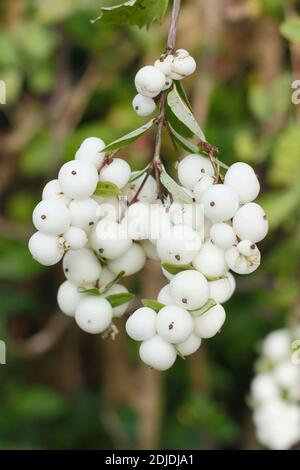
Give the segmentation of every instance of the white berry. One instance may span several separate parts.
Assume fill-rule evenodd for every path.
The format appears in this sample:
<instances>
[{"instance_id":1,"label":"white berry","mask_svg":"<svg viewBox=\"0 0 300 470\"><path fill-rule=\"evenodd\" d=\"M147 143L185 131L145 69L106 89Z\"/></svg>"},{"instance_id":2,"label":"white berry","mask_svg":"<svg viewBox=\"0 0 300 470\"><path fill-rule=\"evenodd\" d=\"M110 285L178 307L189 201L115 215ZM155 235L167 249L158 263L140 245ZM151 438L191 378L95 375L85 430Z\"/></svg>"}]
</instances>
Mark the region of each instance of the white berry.
<instances>
[{"instance_id":1,"label":"white berry","mask_svg":"<svg viewBox=\"0 0 300 470\"><path fill-rule=\"evenodd\" d=\"M166 237L162 238L157 241L157 251L160 258L164 262L178 265L191 263L201 246L201 235L197 232L187 225L177 225L170 228L169 232Z\"/></svg>"},{"instance_id":2,"label":"white berry","mask_svg":"<svg viewBox=\"0 0 300 470\"><path fill-rule=\"evenodd\" d=\"M171 295L170 286L171 285L167 284L161 289L157 297L157 301L162 304L165 305L174 305L174 300Z\"/></svg>"},{"instance_id":3,"label":"white berry","mask_svg":"<svg viewBox=\"0 0 300 470\"><path fill-rule=\"evenodd\" d=\"M204 210L205 216L209 218L212 222L222 222L227 221L233 217L237 211L239 207L239 202L237 193L230 187L223 184L216 184L207 189L203 195L201 201L204 206Z\"/></svg>"},{"instance_id":4,"label":"white berry","mask_svg":"<svg viewBox=\"0 0 300 470\"><path fill-rule=\"evenodd\" d=\"M78 292L78 288L72 284L68 281L64 281L60 286L58 290L57 297L57 302L60 309L63 313L69 316L74 317L77 306L84 296L84 294Z\"/></svg>"},{"instance_id":5,"label":"white berry","mask_svg":"<svg viewBox=\"0 0 300 470\"><path fill-rule=\"evenodd\" d=\"M105 148L105 144L102 139L95 137L88 137L82 142L75 155L75 160L83 160L91 163L98 169L100 168L103 162L105 157L105 153L101 151Z\"/></svg>"},{"instance_id":6,"label":"white berry","mask_svg":"<svg viewBox=\"0 0 300 470\"><path fill-rule=\"evenodd\" d=\"M111 162L107 164L101 169L99 177L99 182L110 182L114 184L120 188L123 188L128 182L130 178L131 172L130 166L128 164L125 160L118 158L114 158Z\"/></svg>"},{"instance_id":7,"label":"white berry","mask_svg":"<svg viewBox=\"0 0 300 470\"><path fill-rule=\"evenodd\" d=\"M108 219L100 220L92 231L90 235L90 242L91 246L101 257L109 259L116 259L123 255L132 245L132 240L129 238L125 229L122 225Z\"/></svg>"},{"instance_id":8,"label":"white berry","mask_svg":"<svg viewBox=\"0 0 300 470\"><path fill-rule=\"evenodd\" d=\"M85 247L88 241L86 233L84 230L78 227L71 226L68 229L63 235L66 244L66 248L69 248L73 250L77 250Z\"/></svg>"},{"instance_id":9,"label":"white berry","mask_svg":"<svg viewBox=\"0 0 300 470\"><path fill-rule=\"evenodd\" d=\"M63 192L60 186L58 179L54 179L54 180L49 181L45 186L42 193L42 200L57 200L67 205L70 203L70 198L67 197Z\"/></svg>"},{"instance_id":10,"label":"white berry","mask_svg":"<svg viewBox=\"0 0 300 470\"><path fill-rule=\"evenodd\" d=\"M253 201L258 196L260 189L260 185L256 175L252 167L245 163L241 162L237 162L230 166L225 175L224 184L228 185L234 189L238 195L240 203L242 204Z\"/></svg>"},{"instance_id":11,"label":"white berry","mask_svg":"<svg viewBox=\"0 0 300 470\"><path fill-rule=\"evenodd\" d=\"M63 257L64 251L62 247L59 242L59 236L51 235L40 232L35 232L31 237L28 244L29 250L33 258L41 264L46 266L50 266L55 264L59 262Z\"/></svg>"},{"instance_id":12,"label":"white berry","mask_svg":"<svg viewBox=\"0 0 300 470\"><path fill-rule=\"evenodd\" d=\"M198 336L192 333L184 342L177 344L176 348L183 356L187 356L192 354L196 352L199 348L201 344L201 338Z\"/></svg>"},{"instance_id":13,"label":"white berry","mask_svg":"<svg viewBox=\"0 0 300 470\"><path fill-rule=\"evenodd\" d=\"M106 291L103 295L105 298L111 295L121 294L128 293L128 289L124 286L120 284L114 284L110 289ZM126 302L116 307L112 308L113 317L116 318L120 318L126 311L130 303L131 302Z\"/></svg>"},{"instance_id":14,"label":"white berry","mask_svg":"<svg viewBox=\"0 0 300 470\"><path fill-rule=\"evenodd\" d=\"M81 329L88 333L94 334L98 334L103 332L110 326L112 319L112 308L107 300L98 296L85 296L79 303L76 309L75 316L76 322Z\"/></svg>"},{"instance_id":15,"label":"white berry","mask_svg":"<svg viewBox=\"0 0 300 470\"><path fill-rule=\"evenodd\" d=\"M236 234L241 240L245 239L256 243L262 240L266 235L268 231L268 221L265 213L261 206L255 203L247 203L238 210L233 219L233 228Z\"/></svg>"},{"instance_id":16,"label":"white berry","mask_svg":"<svg viewBox=\"0 0 300 470\"><path fill-rule=\"evenodd\" d=\"M151 98L153 98L158 95L161 91L165 83L165 75L159 70L153 66L145 66L138 71L135 77L135 85L138 92L144 96Z\"/></svg>"},{"instance_id":17,"label":"white berry","mask_svg":"<svg viewBox=\"0 0 300 470\"><path fill-rule=\"evenodd\" d=\"M64 203L54 200L45 200L38 203L34 210L32 215L33 223L37 230L39 230L44 233L55 235L61 234L66 231L70 224L70 214L69 210Z\"/></svg>"},{"instance_id":18,"label":"white berry","mask_svg":"<svg viewBox=\"0 0 300 470\"><path fill-rule=\"evenodd\" d=\"M225 311L221 304L217 304L211 308L203 314L199 316L195 317L195 332L199 337L204 338L210 338L216 335L224 324L226 317Z\"/></svg>"},{"instance_id":19,"label":"white berry","mask_svg":"<svg viewBox=\"0 0 300 470\"><path fill-rule=\"evenodd\" d=\"M60 169L58 177L59 183L66 196L75 199L88 199L94 192L98 182L98 174L97 170L93 164L87 161L81 160L75 160L65 163Z\"/></svg>"},{"instance_id":20,"label":"white berry","mask_svg":"<svg viewBox=\"0 0 300 470\"><path fill-rule=\"evenodd\" d=\"M100 211L99 210L99 206L95 200L91 198L81 200L74 200L70 203L69 207L71 218L71 225L78 227L86 231L90 229L95 223L98 220Z\"/></svg>"},{"instance_id":21,"label":"white berry","mask_svg":"<svg viewBox=\"0 0 300 470\"><path fill-rule=\"evenodd\" d=\"M223 276L227 272L228 268L225 259L225 254L223 250L208 240L203 245L200 250L200 251L194 259L192 263L194 267L208 278L215 278Z\"/></svg>"},{"instance_id":22,"label":"white berry","mask_svg":"<svg viewBox=\"0 0 300 470\"><path fill-rule=\"evenodd\" d=\"M155 101L151 98L149 98L140 94L137 94L134 98L132 102L132 106L136 113L140 116L147 116L149 115L155 110L156 106Z\"/></svg>"},{"instance_id":23,"label":"white berry","mask_svg":"<svg viewBox=\"0 0 300 470\"><path fill-rule=\"evenodd\" d=\"M126 323L126 330L128 335L133 339L137 341L143 341L148 340L155 336L156 332L156 327L157 315L155 311L150 308L146 307L141 307L135 311L132 315L130 315Z\"/></svg>"},{"instance_id":24,"label":"white berry","mask_svg":"<svg viewBox=\"0 0 300 470\"><path fill-rule=\"evenodd\" d=\"M170 282L170 293L176 304L188 310L195 310L200 308L207 302L209 294L209 290L207 281L205 277L200 272L193 270L185 270L187 271L182 271L175 275Z\"/></svg>"},{"instance_id":25,"label":"white berry","mask_svg":"<svg viewBox=\"0 0 300 470\"><path fill-rule=\"evenodd\" d=\"M178 176L180 183L188 189L193 190L196 184L205 176L214 176L214 169L212 164L209 159L197 154L190 154L180 161L178 168Z\"/></svg>"},{"instance_id":26,"label":"white berry","mask_svg":"<svg viewBox=\"0 0 300 470\"><path fill-rule=\"evenodd\" d=\"M129 249L120 257L110 261L108 264L109 269L116 275L122 271L125 272L124 276L129 276L134 274L142 269L146 261L146 257L142 248L137 243L133 243Z\"/></svg>"},{"instance_id":27,"label":"white berry","mask_svg":"<svg viewBox=\"0 0 300 470\"><path fill-rule=\"evenodd\" d=\"M144 363L157 370L163 371L168 369L172 367L176 360L177 355L174 346L173 346L158 335L148 340L142 342L139 350L139 354L141 359Z\"/></svg>"},{"instance_id":28,"label":"white berry","mask_svg":"<svg viewBox=\"0 0 300 470\"><path fill-rule=\"evenodd\" d=\"M236 236L232 227L232 226L226 223L218 222L220 223L217 223L213 224L210 230L210 237L213 243L217 245L219 247L223 249L227 249L234 245L237 241Z\"/></svg>"},{"instance_id":29,"label":"white berry","mask_svg":"<svg viewBox=\"0 0 300 470\"><path fill-rule=\"evenodd\" d=\"M189 337L193 330L193 320L191 315L187 311L182 308L175 305L169 305L164 307L158 312L157 319L157 331L160 336L165 340L171 343L180 343L184 341Z\"/></svg>"},{"instance_id":30,"label":"white berry","mask_svg":"<svg viewBox=\"0 0 300 470\"><path fill-rule=\"evenodd\" d=\"M209 298L220 304L225 303L231 297L233 292L232 285L228 278L221 278L223 279L219 279L212 281L211 280L208 284L209 288Z\"/></svg>"},{"instance_id":31,"label":"white berry","mask_svg":"<svg viewBox=\"0 0 300 470\"><path fill-rule=\"evenodd\" d=\"M66 253L63 260L63 267L64 273L67 279L72 283L77 286L87 286L94 285L99 278L102 270L100 261L97 258L92 251L86 248L83 248L79 250L71 250Z\"/></svg>"}]
</instances>

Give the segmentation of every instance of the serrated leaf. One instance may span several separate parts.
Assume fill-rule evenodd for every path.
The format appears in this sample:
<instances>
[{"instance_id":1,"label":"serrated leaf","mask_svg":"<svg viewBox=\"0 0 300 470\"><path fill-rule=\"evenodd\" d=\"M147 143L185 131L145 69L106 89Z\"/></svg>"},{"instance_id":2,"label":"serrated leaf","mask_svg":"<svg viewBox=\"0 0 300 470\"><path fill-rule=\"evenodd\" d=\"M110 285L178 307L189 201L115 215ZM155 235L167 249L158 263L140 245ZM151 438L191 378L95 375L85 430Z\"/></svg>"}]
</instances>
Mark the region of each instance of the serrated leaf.
<instances>
[{"instance_id":1,"label":"serrated leaf","mask_svg":"<svg viewBox=\"0 0 300 470\"><path fill-rule=\"evenodd\" d=\"M145 26L149 27L154 20L161 22L166 12L168 5L168 0L130 0L126 2L112 7L102 7L99 16L91 21L93 23L99 20L108 24L130 25L131 26L135 25L139 27Z\"/></svg>"},{"instance_id":2,"label":"serrated leaf","mask_svg":"<svg viewBox=\"0 0 300 470\"><path fill-rule=\"evenodd\" d=\"M121 194L121 192L120 188L113 183L109 182L99 182L94 193L94 195L105 197L112 196L117 196Z\"/></svg>"},{"instance_id":3,"label":"serrated leaf","mask_svg":"<svg viewBox=\"0 0 300 470\"><path fill-rule=\"evenodd\" d=\"M154 119L151 119L151 120L142 126L127 134L121 137L107 145L101 152L107 152L125 147L136 140L143 134L151 128L154 122Z\"/></svg>"},{"instance_id":4,"label":"serrated leaf","mask_svg":"<svg viewBox=\"0 0 300 470\"><path fill-rule=\"evenodd\" d=\"M113 294L106 297L106 300L111 304L112 308L118 307L119 306L132 300L135 296L134 294L127 292L129 293L125 293Z\"/></svg>"},{"instance_id":5,"label":"serrated leaf","mask_svg":"<svg viewBox=\"0 0 300 470\"><path fill-rule=\"evenodd\" d=\"M152 309L158 313L165 305L155 300L151 299L142 299L141 301L144 307L147 307Z\"/></svg>"},{"instance_id":6,"label":"serrated leaf","mask_svg":"<svg viewBox=\"0 0 300 470\"><path fill-rule=\"evenodd\" d=\"M300 41L300 17L296 17L287 20L280 25L280 31L281 33L285 38L286 39L290 41L299 43Z\"/></svg>"},{"instance_id":7,"label":"serrated leaf","mask_svg":"<svg viewBox=\"0 0 300 470\"><path fill-rule=\"evenodd\" d=\"M192 197L187 194L168 174L164 171L163 170L160 176L160 180L162 184L174 198L175 199L187 204L192 203L193 201Z\"/></svg>"},{"instance_id":8,"label":"serrated leaf","mask_svg":"<svg viewBox=\"0 0 300 470\"><path fill-rule=\"evenodd\" d=\"M167 97L167 101L168 105L177 119L183 123L190 131L200 139L204 141L206 140L204 134L196 120L191 110L183 100L180 95L175 85L172 90Z\"/></svg>"},{"instance_id":9,"label":"serrated leaf","mask_svg":"<svg viewBox=\"0 0 300 470\"><path fill-rule=\"evenodd\" d=\"M190 313L194 316L198 316L202 315L208 311L209 310L216 305L216 302L214 300L210 299L199 309L198 309L190 311Z\"/></svg>"},{"instance_id":10,"label":"serrated leaf","mask_svg":"<svg viewBox=\"0 0 300 470\"><path fill-rule=\"evenodd\" d=\"M100 296L101 294L99 289L97 288L92 288L78 287L78 289L77 289L79 293L84 293L89 295Z\"/></svg>"},{"instance_id":11,"label":"serrated leaf","mask_svg":"<svg viewBox=\"0 0 300 470\"><path fill-rule=\"evenodd\" d=\"M176 265L169 263L162 263L162 267L171 274L174 275L175 275L180 272L186 270L192 270L194 269L192 265Z\"/></svg>"}]
</instances>

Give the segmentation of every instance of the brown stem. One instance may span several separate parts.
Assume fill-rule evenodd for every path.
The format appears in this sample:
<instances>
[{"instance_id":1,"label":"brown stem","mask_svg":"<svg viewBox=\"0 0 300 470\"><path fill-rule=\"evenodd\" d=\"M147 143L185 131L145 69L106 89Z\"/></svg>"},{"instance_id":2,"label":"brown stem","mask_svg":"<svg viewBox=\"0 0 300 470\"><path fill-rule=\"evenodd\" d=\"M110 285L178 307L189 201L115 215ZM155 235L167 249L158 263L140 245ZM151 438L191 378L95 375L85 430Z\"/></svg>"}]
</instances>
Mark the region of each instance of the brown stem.
<instances>
[{"instance_id":1,"label":"brown stem","mask_svg":"<svg viewBox=\"0 0 300 470\"><path fill-rule=\"evenodd\" d=\"M173 0L173 4L171 20L168 37L167 44L167 51L172 52L174 51L175 44L176 38L177 25L180 11L181 1L182 0Z\"/></svg>"}]
</instances>

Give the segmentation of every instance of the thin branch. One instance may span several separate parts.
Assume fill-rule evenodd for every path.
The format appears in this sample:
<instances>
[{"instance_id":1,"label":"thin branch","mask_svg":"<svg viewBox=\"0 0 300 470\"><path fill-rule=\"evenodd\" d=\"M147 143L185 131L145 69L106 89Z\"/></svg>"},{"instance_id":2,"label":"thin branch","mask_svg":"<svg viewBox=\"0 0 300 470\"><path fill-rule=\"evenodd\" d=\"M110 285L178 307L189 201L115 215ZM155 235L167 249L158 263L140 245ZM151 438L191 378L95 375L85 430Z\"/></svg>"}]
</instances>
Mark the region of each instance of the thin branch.
<instances>
[{"instance_id":1,"label":"thin branch","mask_svg":"<svg viewBox=\"0 0 300 470\"><path fill-rule=\"evenodd\" d=\"M168 37L167 44L167 51L172 52L174 51L175 43L176 39L177 25L180 11L181 1L182 0L173 0L173 6L171 20Z\"/></svg>"}]
</instances>

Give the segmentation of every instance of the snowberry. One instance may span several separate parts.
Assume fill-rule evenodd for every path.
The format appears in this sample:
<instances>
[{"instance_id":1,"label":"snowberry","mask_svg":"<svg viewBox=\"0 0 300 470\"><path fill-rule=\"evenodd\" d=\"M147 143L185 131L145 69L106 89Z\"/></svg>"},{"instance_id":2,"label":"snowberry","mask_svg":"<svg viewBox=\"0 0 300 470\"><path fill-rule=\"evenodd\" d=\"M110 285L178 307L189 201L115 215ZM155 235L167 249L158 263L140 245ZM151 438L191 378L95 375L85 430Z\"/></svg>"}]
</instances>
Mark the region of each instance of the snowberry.
<instances>
[{"instance_id":1,"label":"snowberry","mask_svg":"<svg viewBox=\"0 0 300 470\"><path fill-rule=\"evenodd\" d=\"M87 161L79 160L75 160L65 163L60 170L58 176L59 183L66 196L75 199L88 199L94 192L98 182L98 174L97 170L93 164Z\"/></svg>"},{"instance_id":2,"label":"snowberry","mask_svg":"<svg viewBox=\"0 0 300 470\"><path fill-rule=\"evenodd\" d=\"M101 257L109 259L116 259L123 255L132 245L132 240L128 237L125 229L122 225L107 219L105 219L98 222L94 229L90 232L90 242L91 246Z\"/></svg>"},{"instance_id":3,"label":"snowberry","mask_svg":"<svg viewBox=\"0 0 300 470\"><path fill-rule=\"evenodd\" d=\"M182 271L175 275L170 282L170 293L176 304L188 310L195 310L200 308L207 302L209 294L209 290L207 281L205 277L200 272L193 270L185 270L187 271Z\"/></svg>"},{"instance_id":4,"label":"snowberry","mask_svg":"<svg viewBox=\"0 0 300 470\"><path fill-rule=\"evenodd\" d=\"M233 292L232 287L232 285L228 278L224 278L220 279L214 280L208 283L209 289L209 298L220 304L225 303L231 297Z\"/></svg>"},{"instance_id":5,"label":"snowberry","mask_svg":"<svg viewBox=\"0 0 300 470\"><path fill-rule=\"evenodd\" d=\"M150 205L146 203L142 202L136 202L129 206L125 216L122 221L122 226L127 229L128 236L134 240L144 240L150 238Z\"/></svg>"},{"instance_id":6,"label":"snowberry","mask_svg":"<svg viewBox=\"0 0 300 470\"><path fill-rule=\"evenodd\" d=\"M213 243L217 245L219 247L223 249L227 249L234 245L237 241L236 236L233 230L232 226L226 223L218 222L220 223L217 223L213 224L210 230L210 237Z\"/></svg>"},{"instance_id":7,"label":"snowberry","mask_svg":"<svg viewBox=\"0 0 300 470\"><path fill-rule=\"evenodd\" d=\"M237 244L237 248L239 252L243 255L247 257L255 256L259 251L255 243L252 242L248 240L243 240Z\"/></svg>"},{"instance_id":8,"label":"snowberry","mask_svg":"<svg viewBox=\"0 0 300 470\"><path fill-rule=\"evenodd\" d=\"M193 189L193 195L197 203L200 204L202 201L202 197L206 190L214 184L215 178L212 176L203 176L196 184Z\"/></svg>"},{"instance_id":9,"label":"snowberry","mask_svg":"<svg viewBox=\"0 0 300 470\"><path fill-rule=\"evenodd\" d=\"M31 237L28 244L29 250L33 258L41 264L46 266L50 266L55 264L59 262L63 256L64 252L63 248L60 244L58 236L46 234L41 232L35 232Z\"/></svg>"},{"instance_id":10,"label":"snowberry","mask_svg":"<svg viewBox=\"0 0 300 470\"><path fill-rule=\"evenodd\" d=\"M225 256L226 262L230 269L235 272L239 274L249 274L253 272L258 268L260 264L261 256L257 247L251 256L246 256L242 255L236 246L234 246L225 251Z\"/></svg>"},{"instance_id":11,"label":"snowberry","mask_svg":"<svg viewBox=\"0 0 300 470\"><path fill-rule=\"evenodd\" d=\"M275 398L279 398L279 389L275 381L273 376L269 373L261 373L254 377L251 383L251 395L255 402L259 403L263 401L269 400L273 400Z\"/></svg>"},{"instance_id":12,"label":"snowberry","mask_svg":"<svg viewBox=\"0 0 300 470\"><path fill-rule=\"evenodd\" d=\"M213 224L208 218L204 216L204 236L205 238L209 238L210 236L210 231Z\"/></svg>"},{"instance_id":13,"label":"snowberry","mask_svg":"<svg viewBox=\"0 0 300 470\"><path fill-rule=\"evenodd\" d=\"M201 246L201 235L187 225L177 225L170 228L169 232L165 238L162 238L157 241L157 251L159 256L162 261L178 265L191 263Z\"/></svg>"},{"instance_id":14,"label":"snowberry","mask_svg":"<svg viewBox=\"0 0 300 470\"><path fill-rule=\"evenodd\" d=\"M156 68L166 76L169 76L171 72L173 57L174 56L170 54L165 57L163 56L160 57L160 59L156 60L154 64L155 69Z\"/></svg>"},{"instance_id":15,"label":"snowberry","mask_svg":"<svg viewBox=\"0 0 300 470\"><path fill-rule=\"evenodd\" d=\"M162 304L167 305L174 305L174 300L171 295L170 286L171 285L167 284L161 289L157 297L157 301Z\"/></svg>"},{"instance_id":16,"label":"snowberry","mask_svg":"<svg viewBox=\"0 0 300 470\"><path fill-rule=\"evenodd\" d=\"M155 242L159 239L164 238L162 237L167 237L170 232L171 228L171 224L169 208L165 206L161 203L157 203L150 206L150 214L149 233L149 237L151 242Z\"/></svg>"},{"instance_id":17,"label":"snowberry","mask_svg":"<svg viewBox=\"0 0 300 470\"><path fill-rule=\"evenodd\" d=\"M274 361L279 361L289 357L291 345L291 341L289 333L287 329L281 329L272 332L268 334L263 343L262 348L262 353L265 357Z\"/></svg>"},{"instance_id":18,"label":"snowberry","mask_svg":"<svg viewBox=\"0 0 300 470\"><path fill-rule=\"evenodd\" d=\"M162 91L164 91L170 88L171 87L173 82L171 78L170 77L166 77L165 80L165 84L163 88L162 87Z\"/></svg>"},{"instance_id":19,"label":"snowberry","mask_svg":"<svg viewBox=\"0 0 300 470\"><path fill-rule=\"evenodd\" d=\"M105 158L105 153L101 151L105 148L105 144L103 140L99 138L95 137L87 137L81 144L75 154L75 160L81 160L86 161L91 163L98 169L100 168Z\"/></svg>"},{"instance_id":20,"label":"snowberry","mask_svg":"<svg viewBox=\"0 0 300 470\"><path fill-rule=\"evenodd\" d=\"M120 217L122 213L122 206L118 198L116 197L106 197L104 202L98 207L98 211L99 219L104 220L102 219L110 220L115 222L119 221Z\"/></svg>"},{"instance_id":21,"label":"snowberry","mask_svg":"<svg viewBox=\"0 0 300 470\"><path fill-rule=\"evenodd\" d=\"M203 231L204 227L204 220L203 209L201 205L192 203L186 204L180 202L174 201L171 205L169 209L169 213L171 221L175 225L182 224L187 225L197 231Z\"/></svg>"},{"instance_id":22,"label":"snowberry","mask_svg":"<svg viewBox=\"0 0 300 470\"><path fill-rule=\"evenodd\" d=\"M69 207L71 218L71 225L78 227L86 231L92 227L99 218L99 206L95 200L91 198L81 200L74 200L70 203Z\"/></svg>"},{"instance_id":23,"label":"snowberry","mask_svg":"<svg viewBox=\"0 0 300 470\"><path fill-rule=\"evenodd\" d=\"M85 286L94 285L99 278L101 274L102 267L99 261L92 251L86 248L83 248L79 250L71 250L66 253L63 260L63 267L64 273L67 279L73 284L77 286Z\"/></svg>"},{"instance_id":24,"label":"snowberry","mask_svg":"<svg viewBox=\"0 0 300 470\"><path fill-rule=\"evenodd\" d=\"M157 194L157 184L154 178L150 175L147 179L140 192L139 191L138 200L147 203L152 203L156 200ZM144 181L145 175L143 174L133 181L128 183L128 185L124 187L124 194L128 199L130 203L132 199L139 190L140 186L142 185Z\"/></svg>"},{"instance_id":25,"label":"snowberry","mask_svg":"<svg viewBox=\"0 0 300 470\"><path fill-rule=\"evenodd\" d=\"M204 193L201 201L204 206L204 210L205 216L214 222L222 222L226 221L230 219L234 216L237 211L239 207L239 203L237 193L231 188L223 184L216 184L207 189Z\"/></svg>"},{"instance_id":26,"label":"snowberry","mask_svg":"<svg viewBox=\"0 0 300 470\"><path fill-rule=\"evenodd\" d=\"M70 226L67 230L63 235L66 244L66 248L69 248L73 250L77 250L85 247L86 244L88 240L87 237L86 232L82 229L78 227Z\"/></svg>"},{"instance_id":27,"label":"snowberry","mask_svg":"<svg viewBox=\"0 0 300 470\"><path fill-rule=\"evenodd\" d=\"M247 203L238 210L233 219L233 228L236 234L241 240L245 239L256 243L262 240L266 235L268 231L268 221L265 213L263 209L258 204L254 203Z\"/></svg>"},{"instance_id":28,"label":"snowberry","mask_svg":"<svg viewBox=\"0 0 300 470\"><path fill-rule=\"evenodd\" d=\"M214 176L214 169L212 164L209 159L197 154L190 154L181 160L178 166L178 177L181 184L187 188L193 190L198 181L205 176Z\"/></svg>"},{"instance_id":29,"label":"snowberry","mask_svg":"<svg viewBox=\"0 0 300 470\"><path fill-rule=\"evenodd\" d=\"M76 309L75 314L75 319L79 327L83 330L88 333L94 334L98 334L103 332L110 326L112 319L112 308L109 302L105 299L98 296L91 296L87 295L80 301Z\"/></svg>"},{"instance_id":30,"label":"snowberry","mask_svg":"<svg viewBox=\"0 0 300 470\"><path fill-rule=\"evenodd\" d=\"M147 258L153 261L160 261L160 259L157 253L156 247L155 244L148 240L142 240L141 243L140 243L144 251Z\"/></svg>"},{"instance_id":31,"label":"snowberry","mask_svg":"<svg viewBox=\"0 0 300 470\"><path fill-rule=\"evenodd\" d=\"M283 388L292 392L298 391L298 394L292 398L299 399L300 397L300 373L298 365L293 364L290 360L286 360L277 364L273 372L274 377L277 383Z\"/></svg>"},{"instance_id":32,"label":"snowberry","mask_svg":"<svg viewBox=\"0 0 300 470\"><path fill-rule=\"evenodd\" d=\"M183 78L187 76L193 74L196 69L196 63L193 57L186 51L182 49L179 49L174 55L173 61L172 64L172 71L170 75L172 79L175 75L175 74L180 76L180 78Z\"/></svg>"},{"instance_id":33,"label":"snowberry","mask_svg":"<svg viewBox=\"0 0 300 470\"><path fill-rule=\"evenodd\" d=\"M191 334L193 330L193 318L187 311L182 308L175 305L169 305L164 307L158 312L157 317L157 331L160 336L165 340L171 343L180 343L186 340Z\"/></svg>"},{"instance_id":34,"label":"snowberry","mask_svg":"<svg viewBox=\"0 0 300 470\"><path fill-rule=\"evenodd\" d=\"M151 98L149 98L140 94L137 94L134 98L132 102L132 106L133 108L139 116L147 116L149 115L155 110L156 106L155 101Z\"/></svg>"},{"instance_id":35,"label":"snowberry","mask_svg":"<svg viewBox=\"0 0 300 470\"><path fill-rule=\"evenodd\" d=\"M174 276L174 274L172 274L168 271L162 266L161 269L163 274L166 279L171 280Z\"/></svg>"},{"instance_id":36,"label":"snowberry","mask_svg":"<svg viewBox=\"0 0 300 470\"><path fill-rule=\"evenodd\" d=\"M85 294L79 293L77 286L75 286L68 281L64 281L60 286L58 290L57 297L57 302L60 309L63 313L69 316L74 316L77 307L80 301L81 301Z\"/></svg>"},{"instance_id":37,"label":"snowberry","mask_svg":"<svg viewBox=\"0 0 300 470\"><path fill-rule=\"evenodd\" d=\"M154 337L148 340L142 342L139 350L139 354L141 359L144 363L157 370L163 371L168 369L172 367L176 360L177 355L174 346L173 346L158 335L155 335Z\"/></svg>"},{"instance_id":38,"label":"snowberry","mask_svg":"<svg viewBox=\"0 0 300 470\"><path fill-rule=\"evenodd\" d=\"M156 333L156 326L157 316L156 312L152 309L147 307L141 307L135 311L132 315L130 315L126 323L126 330L128 335L133 339L137 341L143 341L148 340L154 337Z\"/></svg>"},{"instance_id":39,"label":"snowberry","mask_svg":"<svg viewBox=\"0 0 300 470\"><path fill-rule=\"evenodd\" d=\"M194 259L192 263L194 267L208 278L215 278L220 277L224 275L228 269L225 259L225 254L223 250L214 244L209 240L204 243L196 257Z\"/></svg>"},{"instance_id":40,"label":"snowberry","mask_svg":"<svg viewBox=\"0 0 300 470\"><path fill-rule=\"evenodd\" d=\"M192 354L196 352L199 348L201 344L201 338L196 335L192 333L185 341L176 345L177 350L184 356L187 356Z\"/></svg>"},{"instance_id":41,"label":"snowberry","mask_svg":"<svg viewBox=\"0 0 300 470\"><path fill-rule=\"evenodd\" d=\"M133 243L129 249L121 256L113 260L109 261L108 268L116 275L123 271L125 272L124 276L129 276L136 273L142 269L146 261L146 257L142 248L137 243Z\"/></svg>"},{"instance_id":42,"label":"snowberry","mask_svg":"<svg viewBox=\"0 0 300 470\"><path fill-rule=\"evenodd\" d=\"M45 200L38 203L34 210L32 215L33 223L36 229L44 233L55 235L61 234L66 231L70 224L70 213L66 205L59 201L53 200Z\"/></svg>"},{"instance_id":43,"label":"snowberry","mask_svg":"<svg viewBox=\"0 0 300 470\"><path fill-rule=\"evenodd\" d=\"M99 176L99 182L110 182L114 184L120 188L123 188L128 182L130 178L131 172L130 166L128 164L125 160L118 158L114 158L111 162L106 164L101 170Z\"/></svg>"},{"instance_id":44,"label":"snowberry","mask_svg":"<svg viewBox=\"0 0 300 470\"><path fill-rule=\"evenodd\" d=\"M128 289L124 286L120 284L114 284L111 288L104 293L105 298L111 295L121 294L126 293L128 293ZM127 302L115 307L112 308L113 317L116 318L120 318L126 311L128 307L130 302Z\"/></svg>"},{"instance_id":45,"label":"snowberry","mask_svg":"<svg viewBox=\"0 0 300 470\"><path fill-rule=\"evenodd\" d=\"M231 286L231 295L233 294L236 288L236 281L232 273L228 271L227 274L227 278Z\"/></svg>"},{"instance_id":46,"label":"snowberry","mask_svg":"<svg viewBox=\"0 0 300 470\"><path fill-rule=\"evenodd\" d=\"M70 203L70 198L66 197L61 188L58 179L54 179L54 180L49 181L45 186L42 193L42 200L57 200L67 205Z\"/></svg>"},{"instance_id":47,"label":"snowberry","mask_svg":"<svg viewBox=\"0 0 300 470\"><path fill-rule=\"evenodd\" d=\"M137 73L135 77L135 85L138 92L144 96L151 98L156 97L161 91L165 83L165 75L159 70L153 66L145 66L140 69Z\"/></svg>"},{"instance_id":48,"label":"snowberry","mask_svg":"<svg viewBox=\"0 0 300 470\"><path fill-rule=\"evenodd\" d=\"M253 201L258 196L260 189L260 185L256 175L254 171L251 166L245 163L241 162L237 162L230 166L225 175L224 184L228 185L234 189L238 195L240 204L242 204Z\"/></svg>"},{"instance_id":49,"label":"snowberry","mask_svg":"<svg viewBox=\"0 0 300 470\"><path fill-rule=\"evenodd\" d=\"M199 337L204 338L210 338L216 335L224 324L226 317L225 311L221 304L217 304L211 308L203 314L199 316L195 317L195 332Z\"/></svg>"}]
</instances>

